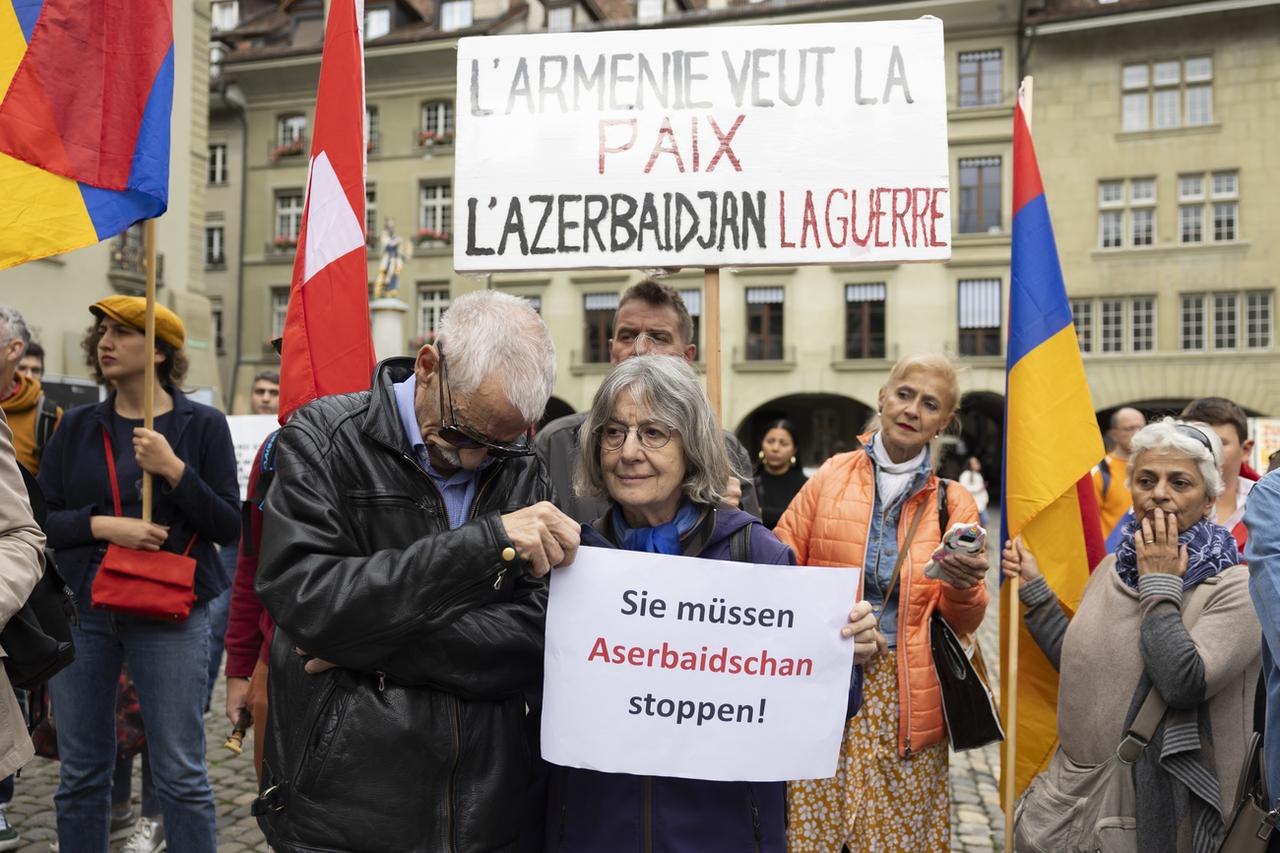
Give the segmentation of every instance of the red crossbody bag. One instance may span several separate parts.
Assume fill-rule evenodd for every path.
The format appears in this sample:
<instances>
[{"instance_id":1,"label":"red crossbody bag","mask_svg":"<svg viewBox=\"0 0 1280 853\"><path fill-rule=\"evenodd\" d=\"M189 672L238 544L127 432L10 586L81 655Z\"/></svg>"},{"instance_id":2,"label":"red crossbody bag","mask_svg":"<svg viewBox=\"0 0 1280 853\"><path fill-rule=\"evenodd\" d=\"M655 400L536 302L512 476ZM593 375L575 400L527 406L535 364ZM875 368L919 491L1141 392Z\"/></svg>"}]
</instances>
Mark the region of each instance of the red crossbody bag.
<instances>
[{"instance_id":1,"label":"red crossbody bag","mask_svg":"<svg viewBox=\"0 0 1280 853\"><path fill-rule=\"evenodd\" d=\"M118 612L169 622L184 622L189 616L195 599L194 584L196 561L188 555L196 539L194 534L182 554L165 551L142 551L109 543L92 586L91 603L93 608ZM116 516L122 516L122 506L112 446L108 432L103 428L103 439Z\"/></svg>"}]
</instances>

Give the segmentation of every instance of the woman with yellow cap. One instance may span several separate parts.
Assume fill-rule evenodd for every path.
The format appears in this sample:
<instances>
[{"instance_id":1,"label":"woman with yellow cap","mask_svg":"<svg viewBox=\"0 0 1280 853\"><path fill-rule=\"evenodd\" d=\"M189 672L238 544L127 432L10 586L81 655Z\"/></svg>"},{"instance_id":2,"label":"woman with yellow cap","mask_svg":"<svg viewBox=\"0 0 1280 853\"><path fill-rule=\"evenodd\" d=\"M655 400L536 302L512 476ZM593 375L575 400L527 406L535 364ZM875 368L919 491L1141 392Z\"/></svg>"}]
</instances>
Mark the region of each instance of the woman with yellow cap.
<instances>
[{"instance_id":1,"label":"woman with yellow cap","mask_svg":"<svg viewBox=\"0 0 1280 853\"><path fill-rule=\"evenodd\" d=\"M81 603L79 625L73 629L77 660L50 682L57 719L62 778L55 799L61 853L107 853L109 841L112 778L116 755L115 718L116 685L123 663L128 666L145 720L150 774L163 820L140 825L130 850L170 849L187 853L215 853L215 809L206 766L203 717L208 675L209 601L227 585L213 545L235 542L239 532L239 498L233 447L226 420L218 410L192 402L177 388L186 372L183 322L170 310L156 306L156 349L147 353L144 334L145 301L140 297L112 296L90 306L95 319L82 342L91 372L110 392L106 401L69 410L46 448L39 478L50 508L45 532L63 573ZM162 621L91 607L94 580L108 545L141 551L185 552L195 560L194 604L186 621ZM143 429L146 362L155 360L154 430ZM142 522L142 472L153 476L152 522Z\"/></svg>"}]
</instances>

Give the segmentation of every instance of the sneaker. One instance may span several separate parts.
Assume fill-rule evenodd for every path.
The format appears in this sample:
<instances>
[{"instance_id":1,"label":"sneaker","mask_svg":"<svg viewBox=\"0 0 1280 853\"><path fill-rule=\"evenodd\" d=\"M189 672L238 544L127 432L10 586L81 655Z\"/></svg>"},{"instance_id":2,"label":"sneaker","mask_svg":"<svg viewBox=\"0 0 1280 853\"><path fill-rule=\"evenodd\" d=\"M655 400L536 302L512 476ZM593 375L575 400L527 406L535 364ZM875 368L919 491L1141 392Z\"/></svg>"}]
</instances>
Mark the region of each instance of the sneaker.
<instances>
[{"instance_id":1,"label":"sneaker","mask_svg":"<svg viewBox=\"0 0 1280 853\"><path fill-rule=\"evenodd\" d=\"M126 806L124 810L118 811L113 805L110 823L110 841L115 842L124 840L130 837L137 821L137 813L131 804Z\"/></svg>"},{"instance_id":2,"label":"sneaker","mask_svg":"<svg viewBox=\"0 0 1280 853\"><path fill-rule=\"evenodd\" d=\"M14 850L21 845L21 838L19 833L8 822L6 812L4 808L0 808L0 851Z\"/></svg>"},{"instance_id":3,"label":"sneaker","mask_svg":"<svg viewBox=\"0 0 1280 853\"><path fill-rule=\"evenodd\" d=\"M157 853L166 849L163 826L161 820L155 820L142 816L137 821L134 831L122 849L122 853Z\"/></svg>"}]
</instances>

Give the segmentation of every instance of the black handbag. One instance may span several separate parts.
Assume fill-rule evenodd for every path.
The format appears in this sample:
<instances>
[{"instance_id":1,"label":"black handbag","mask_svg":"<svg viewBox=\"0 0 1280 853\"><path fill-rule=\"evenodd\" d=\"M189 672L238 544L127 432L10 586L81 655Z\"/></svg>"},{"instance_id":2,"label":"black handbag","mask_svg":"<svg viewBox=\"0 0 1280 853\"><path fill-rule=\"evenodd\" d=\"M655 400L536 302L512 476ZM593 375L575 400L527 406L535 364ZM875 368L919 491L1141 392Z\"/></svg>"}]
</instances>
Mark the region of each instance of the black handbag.
<instances>
[{"instance_id":1,"label":"black handbag","mask_svg":"<svg viewBox=\"0 0 1280 853\"><path fill-rule=\"evenodd\" d=\"M961 752L1004 740L1004 732L985 675L985 665L980 670L975 661L981 662L981 653L974 640L973 659L965 650L959 638L939 613L935 611L931 616L930 629L930 645L941 692L945 723L952 749Z\"/></svg>"},{"instance_id":2,"label":"black handbag","mask_svg":"<svg viewBox=\"0 0 1280 853\"><path fill-rule=\"evenodd\" d=\"M0 645L5 653L3 663L11 685L19 689L29 689L43 683L70 664L75 656L70 625L79 623L73 593L59 573L52 551L45 549L45 571L22 607L13 615L0 633ZM38 524L43 525L46 513L42 492L30 474L19 465L26 483L34 517Z\"/></svg>"}]
</instances>

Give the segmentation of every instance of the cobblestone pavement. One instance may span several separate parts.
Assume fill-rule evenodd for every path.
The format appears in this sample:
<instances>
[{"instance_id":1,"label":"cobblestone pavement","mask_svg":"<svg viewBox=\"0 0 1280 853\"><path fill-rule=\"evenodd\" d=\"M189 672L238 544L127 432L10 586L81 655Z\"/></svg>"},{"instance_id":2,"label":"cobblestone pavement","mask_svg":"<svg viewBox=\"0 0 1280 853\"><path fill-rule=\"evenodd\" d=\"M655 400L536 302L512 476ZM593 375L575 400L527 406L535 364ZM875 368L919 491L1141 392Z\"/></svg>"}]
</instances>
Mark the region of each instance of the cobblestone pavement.
<instances>
[{"instance_id":1,"label":"cobblestone pavement","mask_svg":"<svg viewBox=\"0 0 1280 853\"><path fill-rule=\"evenodd\" d=\"M217 709L223 708L225 683L220 680L212 703L215 710L206 720L209 766L216 802L220 853L270 853L249 809L256 792L249 739L244 754L236 757L222 747L231 726ZM999 803L999 748L994 747L951 755L951 776L953 792L951 815L953 853L972 853L1003 850L1004 821ZM9 820L22 834L20 853L45 853L56 834L53 801L57 780L57 762L37 758L25 767L16 783L15 797L8 810ZM998 616L995 559L993 550L993 567L987 578L993 601L979 635L992 678L998 682ZM135 767L134 798L136 809L140 788L140 772ZM120 850L121 843L111 849Z\"/></svg>"}]
</instances>

